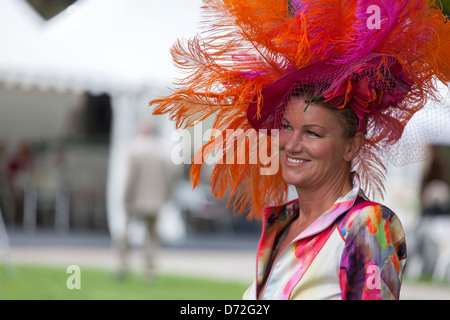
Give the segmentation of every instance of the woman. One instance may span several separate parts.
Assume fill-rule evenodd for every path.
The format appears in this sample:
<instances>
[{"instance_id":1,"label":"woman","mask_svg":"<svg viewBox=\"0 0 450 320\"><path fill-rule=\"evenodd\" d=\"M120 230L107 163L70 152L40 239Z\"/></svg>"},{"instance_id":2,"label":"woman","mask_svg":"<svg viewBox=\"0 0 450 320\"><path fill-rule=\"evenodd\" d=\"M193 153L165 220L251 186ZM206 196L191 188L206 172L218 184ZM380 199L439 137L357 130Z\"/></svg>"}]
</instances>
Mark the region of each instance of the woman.
<instances>
[{"instance_id":1,"label":"woman","mask_svg":"<svg viewBox=\"0 0 450 320\"><path fill-rule=\"evenodd\" d=\"M280 147L280 157L283 179L296 188L299 198L289 203L264 209L263 231L258 250L257 279L245 294L243 298L278 299L399 299L401 279L405 264L406 252L404 233L399 219L388 208L368 201L361 189L358 175L351 172L351 163L360 150L365 136L358 130L358 119L353 112L353 125L351 109L343 111L322 103L311 103L307 110L303 112L308 101L302 97L291 97L282 118L279 135Z\"/></svg>"},{"instance_id":2,"label":"woman","mask_svg":"<svg viewBox=\"0 0 450 320\"><path fill-rule=\"evenodd\" d=\"M375 1L359 0L338 1L332 0L204 0L204 31L198 36L185 42L178 42L172 49L173 60L186 76L177 83L178 88L170 96L152 101L158 105L153 114L169 113L177 128L188 127L211 116L215 116L212 139L197 151L191 170L191 177L194 187L198 184L202 162L212 154L218 159L210 178L213 194L220 198L226 195L237 213L263 220L263 230L258 248L256 279L243 298L278 299L398 299L406 255L403 227L395 214L385 206L369 201L367 196L382 196L385 170L383 160L388 159L398 164L399 154L404 163L416 160L415 148L407 149L399 143L408 120L429 101L448 107L439 99L436 80L450 82L450 24L434 1L380 0ZM253 156L262 150L279 157L281 169L274 174L264 174L268 162ZM287 203L289 185L296 187L299 198ZM249 143L244 139L249 130L256 130L258 141ZM247 151L245 163L237 162L243 150ZM418 134L409 136L413 142L422 138L418 129ZM433 119L433 126L443 125L437 119Z\"/></svg>"}]
</instances>

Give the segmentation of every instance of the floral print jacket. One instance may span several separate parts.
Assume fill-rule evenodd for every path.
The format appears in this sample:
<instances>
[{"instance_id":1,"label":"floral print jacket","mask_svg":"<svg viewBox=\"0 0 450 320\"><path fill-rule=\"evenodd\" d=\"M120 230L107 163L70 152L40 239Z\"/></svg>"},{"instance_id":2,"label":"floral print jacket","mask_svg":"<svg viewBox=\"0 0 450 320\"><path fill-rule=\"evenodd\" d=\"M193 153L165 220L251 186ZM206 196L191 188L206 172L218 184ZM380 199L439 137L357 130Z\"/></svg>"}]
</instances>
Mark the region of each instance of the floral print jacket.
<instances>
[{"instance_id":1,"label":"floral print jacket","mask_svg":"<svg viewBox=\"0 0 450 320\"><path fill-rule=\"evenodd\" d=\"M406 247L404 231L399 219L390 209L380 204L368 201L360 188L360 181L356 172L353 177L353 189L345 196L339 199L313 223L293 240L276 261L271 262L274 247L278 238L283 234L290 222L299 215L298 199L279 206L266 207L263 212L263 228L257 251L257 263L256 278L250 287L244 294L243 299L256 299L264 279L267 279L265 289L261 297L265 299L399 299L401 283L406 261ZM269 263L273 267L268 269Z\"/></svg>"}]
</instances>

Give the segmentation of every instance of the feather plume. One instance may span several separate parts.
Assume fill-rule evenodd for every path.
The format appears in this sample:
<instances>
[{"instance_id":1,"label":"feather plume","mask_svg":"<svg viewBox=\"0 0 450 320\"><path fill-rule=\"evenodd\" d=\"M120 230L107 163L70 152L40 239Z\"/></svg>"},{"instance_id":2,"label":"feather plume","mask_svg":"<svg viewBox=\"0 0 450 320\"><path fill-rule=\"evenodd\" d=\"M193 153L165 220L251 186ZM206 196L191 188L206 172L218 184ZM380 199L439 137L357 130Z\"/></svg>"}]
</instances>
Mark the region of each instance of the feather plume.
<instances>
[{"instance_id":1,"label":"feather plume","mask_svg":"<svg viewBox=\"0 0 450 320\"><path fill-rule=\"evenodd\" d=\"M347 35L350 31L352 27L352 23L355 12L355 0L325 0L321 1L309 0L305 0L301 2L301 9L297 11L296 15L297 19L303 18L303 22L306 26L306 32L310 46L309 51L311 55L311 60L324 60L341 52L344 48L341 43L347 39ZM301 63L297 62L297 68L302 67ZM302 43L297 43L297 46L302 46Z\"/></svg>"},{"instance_id":2,"label":"feather plume","mask_svg":"<svg viewBox=\"0 0 450 320\"><path fill-rule=\"evenodd\" d=\"M361 180L362 188L370 200L378 196L382 199L385 190L384 186L386 169L380 156L382 152L377 144L369 142L364 144L360 153L354 160L353 167L352 169L358 173Z\"/></svg>"}]
</instances>

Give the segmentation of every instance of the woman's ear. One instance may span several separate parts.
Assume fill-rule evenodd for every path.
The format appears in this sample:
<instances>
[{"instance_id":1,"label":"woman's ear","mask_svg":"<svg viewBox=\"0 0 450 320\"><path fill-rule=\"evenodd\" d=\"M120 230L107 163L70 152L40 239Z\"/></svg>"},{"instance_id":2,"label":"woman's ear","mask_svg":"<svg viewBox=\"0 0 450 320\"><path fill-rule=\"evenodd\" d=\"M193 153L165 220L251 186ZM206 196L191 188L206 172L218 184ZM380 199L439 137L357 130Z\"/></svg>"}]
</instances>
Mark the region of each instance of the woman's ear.
<instances>
[{"instance_id":1,"label":"woman's ear","mask_svg":"<svg viewBox=\"0 0 450 320\"><path fill-rule=\"evenodd\" d=\"M354 136L352 137L347 139L346 143L344 156L344 160L350 162L358 155L363 145L365 138L363 134L364 133L359 132Z\"/></svg>"}]
</instances>

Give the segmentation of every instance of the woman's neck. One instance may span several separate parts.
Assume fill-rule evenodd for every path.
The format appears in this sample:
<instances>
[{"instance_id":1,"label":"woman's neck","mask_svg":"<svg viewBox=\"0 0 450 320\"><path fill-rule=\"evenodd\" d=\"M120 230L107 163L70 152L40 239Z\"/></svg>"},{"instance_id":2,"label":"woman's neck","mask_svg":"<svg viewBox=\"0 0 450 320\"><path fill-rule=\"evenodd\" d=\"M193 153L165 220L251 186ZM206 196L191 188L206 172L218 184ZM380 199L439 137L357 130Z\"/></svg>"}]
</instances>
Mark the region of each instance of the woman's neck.
<instances>
[{"instance_id":1,"label":"woman's neck","mask_svg":"<svg viewBox=\"0 0 450 320\"><path fill-rule=\"evenodd\" d=\"M343 174L340 174L339 177L329 178L332 182L324 184L319 188L316 187L312 188L308 188L296 187L298 195L299 207L300 212L299 217L300 221L307 222L307 221L312 222L335 203L337 199L346 195L352 188L352 183L348 171Z\"/></svg>"}]
</instances>

